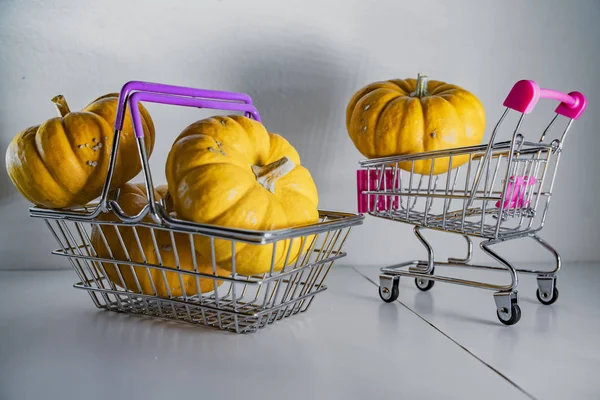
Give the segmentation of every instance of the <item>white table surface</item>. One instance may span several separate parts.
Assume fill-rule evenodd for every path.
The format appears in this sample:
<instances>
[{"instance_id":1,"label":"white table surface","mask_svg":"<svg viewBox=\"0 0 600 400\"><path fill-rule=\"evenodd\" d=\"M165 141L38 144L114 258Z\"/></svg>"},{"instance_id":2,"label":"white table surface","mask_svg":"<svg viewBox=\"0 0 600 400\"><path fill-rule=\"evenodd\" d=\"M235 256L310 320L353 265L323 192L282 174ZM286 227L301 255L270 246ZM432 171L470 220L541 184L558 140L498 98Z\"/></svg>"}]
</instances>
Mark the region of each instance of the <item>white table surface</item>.
<instances>
[{"instance_id":1,"label":"white table surface","mask_svg":"<svg viewBox=\"0 0 600 400\"><path fill-rule=\"evenodd\" d=\"M529 398L600 399L600 352L595 340L600 324L600 314L596 307L600 296L595 284L600 281L600 265L568 265L559 279L560 299L551 307L536 304L533 279L523 279L520 289L523 317L518 325L506 328L497 322L491 292L437 283L430 293L419 293L410 279L402 279L399 302L385 304L378 298L376 286L366 278L377 279L376 268L356 268L339 265L328 279L329 290L318 296L308 312L272 325L253 334L239 335L206 328L96 310L86 293L70 287L77 278L72 271L0 271L0 399L154 399L177 398L212 399L231 398L256 399L525 399Z\"/></svg>"}]
</instances>

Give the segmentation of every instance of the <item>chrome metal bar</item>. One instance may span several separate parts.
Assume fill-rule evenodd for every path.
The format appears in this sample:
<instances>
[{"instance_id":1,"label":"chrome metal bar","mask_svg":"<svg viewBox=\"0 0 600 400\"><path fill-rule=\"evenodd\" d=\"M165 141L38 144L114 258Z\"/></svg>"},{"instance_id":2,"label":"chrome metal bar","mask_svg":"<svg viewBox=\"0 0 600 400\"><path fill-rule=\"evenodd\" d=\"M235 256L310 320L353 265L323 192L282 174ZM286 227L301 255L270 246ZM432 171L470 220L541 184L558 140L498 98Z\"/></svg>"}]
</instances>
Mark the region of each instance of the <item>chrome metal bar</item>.
<instances>
[{"instance_id":1,"label":"chrome metal bar","mask_svg":"<svg viewBox=\"0 0 600 400\"><path fill-rule=\"evenodd\" d=\"M452 156L449 157L448 166L448 170L446 174L446 182L445 195L448 195L450 190L450 183L452 175ZM446 224L446 215L448 208L448 199L444 199L443 210L443 216L442 227L445 228Z\"/></svg>"},{"instance_id":2,"label":"chrome metal bar","mask_svg":"<svg viewBox=\"0 0 600 400\"><path fill-rule=\"evenodd\" d=\"M96 268L101 270L101 274L105 279L112 290L118 290L115 284L112 280L108 278L108 274L105 268L103 263L95 261L91 261L96 267ZM83 233L84 231L85 235L87 243L92 251L91 257L98 257L97 251L92 244L91 239L87 233L84 228ZM119 296L114 296L118 308L122 308L121 300ZM107 308L109 308L112 302L107 300ZM95 225L91 224L93 230ZM97 226L96 224L96 229L101 229Z\"/></svg>"},{"instance_id":3,"label":"chrome metal bar","mask_svg":"<svg viewBox=\"0 0 600 400\"><path fill-rule=\"evenodd\" d=\"M571 127L574 120L573 119L569 119L569 121L562 134L560 140L560 148L561 150L564 145L564 143L566 139L566 137Z\"/></svg>"},{"instance_id":4,"label":"chrome metal bar","mask_svg":"<svg viewBox=\"0 0 600 400\"><path fill-rule=\"evenodd\" d=\"M320 280L317 284L317 277L313 283L313 287L321 288L324 284L325 280L329 274L333 265L333 261L331 261L326 267L324 263L322 270L326 271L322 275ZM339 252L344 246L346 241L349 234L350 229L347 229L345 235L342 235L342 230L338 231L337 234L336 243L340 236L344 236L342 240L337 248L336 252ZM302 311L302 307L306 301L303 300L299 308L301 312L305 311L309 308L313 301L314 297L308 298L308 303ZM330 250L328 258L333 250L334 246ZM306 294L310 293L310 290L306 290Z\"/></svg>"},{"instance_id":5,"label":"chrome metal bar","mask_svg":"<svg viewBox=\"0 0 600 400\"><path fill-rule=\"evenodd\" d=\"M88 256L93 256L92 254L93 250L90 243L84 238L89 237L82 226L80 222L74 222L74 224L78 234L80 240L81 246L77 246L80 248L80 254L81 252L81 248L83 248ZM100 286L98 287L103 287L102 276L103 276L94 263L92 261L91 263L86 262L93 276L94 276ZM91 267L89 267L90 263Z\"/></svg>"},{"instance_id":6,"label":"chrome metal bar","mask_svg":"<svg viewBox=\"0 0 600 400\"><path fill-rule=\"evenodd\" d=\"M57 226L61 232L66 242L63 243L49 221L45 220L44 221L52 233L57 242L62 249L66 252L66 248L69 244L66 240L66 236L63 231L59 221L55 222ZM84 276L78 268L74 260L70 258L69 259L73 269L81 280L84 281ZM99 302L97 298L93 293L89 293L90 297L96 306L96 307L100 307Z\"/></svg>"},{"instance_id":7,"label":"chrome metal bar","mask_svg":"<svg viewBox=\"0 0 600 400\"><path fill-rule=\"evenodd\" d=\"M412 161L411 164L411 169L409 177L408 191L407 194L410 194L412 191L412 186L414 174L414 161ZM406 216L407 220L408 219L410 210L411 209L410 204L410 197L407 197Z\"/></svg>"},{"instance_id":8,"label":"chrome metal bar","mask_svg":"<svg viewBox=\"0 0 600 400\"><path fill-rule=\"evenodd\" d=\"M551 120L544 130L539 140L539 141L541 144L544 140L547 134L547 133L551 128L559 116L559 114L555 114L555 115Z\"/></svg>"},{"instance_id":9,"label":"chrome metal bar","mask_svg":"<svg viewBox=\"0 0 600 400\"><path fill-rule=\"evenodd\" d=\"M506 194L508 186L511 169L515 152L516 140L515 140L521 125L524 118L524 114L521 114L514 132L509 155L507 161L508 165L504 180L504 187L500 201L500 207L504 206L506 198ZM502 218L500 216L497 223L495 232L494 237L497 238L499 233L500 227L502 222Z\"/></svg>"},{"instance_id":10,"label":"chrome metal bar","mask_svg":"<svg viewBox=\"0 0 600 400\"><path fill-rule=\"evenodd\" d=\"M470 200L470 194L468 198L466 198L469 192L468 188L470 187L469 184L471 176L471 172L472 168L473 158L472 154L469 154L469 158L467 168L467 172L465 177L465 181L464 190L465 197L463 201L463 205L461 223L461 231L464 232L465 218L467 208ZM474 191L477 189L473 187L472 190ZM481 164L481 159L477 162Z\"/></svg>"},{"instance_id":11,"label":"chrome metal bar","mask_svg":"<svg viewBox=\"0 0 600 400\"><path fill-rule=\"evenodd\" d=\"M467 264L471 262L473 251L473 245L472 241L470 237L466 235L462 235L462 237L466 240L467 244L467 256L464 258L448 258L448 262L450 263Z\"/></svg>"},{"instance_id":12,"label":"chrome metal bar","mask_svg":"<svg viewBox=\"0 0 600 400\"><path fill-rule=\"evenodd\" d=\"M423 273L429 274L433 274L434 264L435 260L433 247L429 244L423 236L420 231L421 228L418 226L416 226L412 229L415 235L426 249L428 257L428 261L427 268Z\"/></svg>"},{"instance_id":13,"label":"chrome metal bar","mask_svg":"<svg viewBox=\"0 0 600 400\"><path fill-rule=\"evenodd\" d=\"M553 270L549 271L536 271L530 273L545 274L549 273L554 274L559 272L561 268L562 264L561 256L556 249L547 242L538 236L534 234L529 236L533 239L548 251L552 254L555 259L555 266Z\"/></svg>"},{"instance_id":14,"label":"chrome metal bar","mask_svg":"<svg viewBox=\"0 0 600 400\"><path fill-rule=\"evenodd\" d=\"M473 191L477 190L479 183L481 179L481 174L485 164L489 162L492 151L497 133L509 110L510 109L506 108L493 130L490 139L489 143L487 146L483 160L480 164L475 174L475 180L473 186ZM469 208L471 206L474 200L474 196L472 196L468 203ZM517 132L520 126L520 122L524 116L522 116L517 126ZM512 153L512 147L511 150Z\"/></svg>"},{"instance_id":15,"label":"chrome metal bar","mask_svg":"<svg viewBox=\"0 0 600 400\"><path fill-rule=\"evenodd\" d=\"M493 258L506 268L511 278L511 283L509 287L506 291L513 291L517 288L518 284L518 276L516 272L514 267L506 260L499 255L490 248L496 242L492 241L488 241L486 242L481 242L480 247L485 253Z\"/></svg>"},{"instance_id":16,"label":"chrome metal bar","mask_svg":"<svg viewBox=\"0 0 600 400\"><path fill-rule=\"evenodd\" d=\"M236 311L230 310L226 311L222 311L222 309L208 304L202 305L197 304L193 306L219 312L223 314L232 315L236 317L259 317L290 306L300 301L309 296L313 296L327 289L324 287L318 289L306 296L300 297L291 301L281 303L271 309L261 310L252 309L247 312L243 309L240 308ZM113 290L88 287L83 285L81 283L73 285L75 288L90 291L97 292L102 291L108 293L115 294ZM159 298L157 301L172 305L173 309L175 305L186 305L185 301L175 298L170 299L166 298ZM151 295L139 294L135 294L135 297L144 297L147 299L155 300L155 297ZM132 296L131 292L125 295ZM225 318L219 318L220 322ZM222 325L224 329L226 327Z\"/></svg>"},{"instance_id":17,"label":"chrome metal bar","mask_svg":"<svg viewBox=\"0 0 600 400\"><path fill-rule=\"evenodd\" d=\"M133 262L130 256L130 254L125 244L120 230L117 226L113 225L115 232L126 259L131 262ZM128 264L137 289L137 293L144 293L139 280L137 273L134 266L135 264ZM144 305L147 310L148 306L144 298ZM134 307L134 303L132 301L132 308ZM115 267L120 269L120 265ZM133 229L133 226L128 228ZM127 288L127 286L124 287Z\"/></svg>"},{"instance_id":18,"label":"chrome metal bar","mask_svg":"<svg viewBox=\"0 0 600 400\"><path fill-rule=\"evenodd\" d=\"M427 262L411 261L380 269L382 274L396 276L394 275L405 276L416 278L425 278L423 279L438 281L489 290L498 291L511 291L511 285L507 285L493 284L485 282L475 281L446 276L435 274L432 275L424 272L417 272L422 264L426 266ZM416 267L413 269L404 270L402 269L410 266ZM444 263L435 263L437 265L448 265ZM462 267L464 265L458 265Z\"/></svg>"}]
</instances>

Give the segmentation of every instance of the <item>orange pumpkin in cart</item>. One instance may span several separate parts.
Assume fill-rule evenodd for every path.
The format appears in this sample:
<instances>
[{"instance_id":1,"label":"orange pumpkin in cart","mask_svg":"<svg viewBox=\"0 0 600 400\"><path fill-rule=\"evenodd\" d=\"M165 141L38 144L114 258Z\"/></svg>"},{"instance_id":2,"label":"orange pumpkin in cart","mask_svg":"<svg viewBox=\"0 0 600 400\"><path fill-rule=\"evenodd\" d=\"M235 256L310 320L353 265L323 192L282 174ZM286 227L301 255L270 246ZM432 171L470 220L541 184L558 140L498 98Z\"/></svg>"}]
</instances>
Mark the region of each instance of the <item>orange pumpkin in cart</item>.
<instances>
[{"instance_id":1,"label":"orange pumpkin in cart","mask_svg":"<svg viewBox=\"0 0 600 400\"><path fill-rule=\"evenodd\" d=\"M367 158L377 158L426 152L480 144L484 134L485 124L485 112L482 104L474 95L458 86L435 80L429 81L426 76L419 75L417 79L397 79L372 83L359 90L351 99L346 109L346 125L348 133L356 148ZM449 170L449 158L436 158L432 169L432 159L414 161L414 172L418 174L442 174ZM454 156L450 169L458 167L468 161L468 156ZM408 171L412 168L411 162L401 162L398 167Z\"/></svg>"}]
</instances>

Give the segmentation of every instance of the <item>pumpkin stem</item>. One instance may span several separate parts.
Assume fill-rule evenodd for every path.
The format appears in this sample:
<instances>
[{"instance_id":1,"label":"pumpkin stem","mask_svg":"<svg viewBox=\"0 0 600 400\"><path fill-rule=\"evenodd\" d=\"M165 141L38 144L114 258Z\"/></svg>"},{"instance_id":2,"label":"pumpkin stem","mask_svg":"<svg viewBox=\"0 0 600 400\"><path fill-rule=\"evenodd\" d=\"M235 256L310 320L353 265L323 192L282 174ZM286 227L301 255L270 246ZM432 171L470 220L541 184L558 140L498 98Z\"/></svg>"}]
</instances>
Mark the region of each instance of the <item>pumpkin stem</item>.
<instances>
[{"instance_id":1,"label":"pumpkin stem","mask_svg":"<svg viewBox=\"0 0 600 400\"><path fill-rule=\"evenodd\" d=\"M63 95L58 95L54 97L51 100L55 105L58 111L60 117L64 117L71 112L67 103L66 100Z\"/></svg>"},{"instance_id":2,"label":"pumpkin stem","mask_svg":"<svg viewBox=\"0 0 600 400\"><path fill-rule=\"evenodd\" d=\"M411 96L420 98L423 97L428 96L427 88L428 86L428 77L419 73L417 79L415 92L411 93Z\"/></svg>"},{"instance_id":3,"label":"pumpkin stem","mask_svg":"<svg viewBox=\"0 0 600 400\"><path fill-rule=\"evenodd\" d=\"M292 171L297 165L287 157L282 157L282 158L272 163L263 166L253 165L252 170L255 175L258 182L266 189L275 194L275 184L277 180Z\"/></svg>"}]
</instances>

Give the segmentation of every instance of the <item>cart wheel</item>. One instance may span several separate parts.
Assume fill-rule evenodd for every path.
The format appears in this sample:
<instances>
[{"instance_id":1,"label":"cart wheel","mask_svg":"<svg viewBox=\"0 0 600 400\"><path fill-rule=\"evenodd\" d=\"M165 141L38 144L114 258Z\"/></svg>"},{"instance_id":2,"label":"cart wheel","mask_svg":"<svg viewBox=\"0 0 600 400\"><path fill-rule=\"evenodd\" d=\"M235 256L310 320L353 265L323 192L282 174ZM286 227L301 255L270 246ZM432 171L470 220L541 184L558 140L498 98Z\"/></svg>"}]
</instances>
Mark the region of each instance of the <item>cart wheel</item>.
<instances>
[{"instance_id":1,"label":"cart wheel","mask_svg":"<svg viewBox=\"0 0 600 400\"><path fill-rule=\"evenodd\" d=\"M415 284L418 289L422 291L427 291L431 289L434 286L435 282L434 280L430 280L423 278L418 277L420 278L415 278Z\"/></svg>"},{"instance_id":2,"label":"cart wheel","mask_svg":"<svg viewBox=\"0 0 600 400\"><path fill-rule=\"evenodd\" d=\"M399 295L399 280L394 278L393 283L391 291L389 288L385 287L379 287L379 294L381 298L384 302L390 303L395 301L398 299Z\"/></svg>"},{"instance_id":3,"label":"cart wheel","mask_svg":"<svg viewBox=\"0 0 600 400\"><path fill-rule=\"evenodd\" d=\"M431 289L434 286L435 282L434 280L430 280L422 277L419 277L415 278L415 284L418 289L422 291L427 291ZM435 268L434 267L430 273L432 276L435 272Z\"/></svg>"},{"instance_id":4,"label":"cart wheel","mask_svg":"<svg viewBox=\"0 0 600 400\"><path fill-rule=\"evenodd\" d=\"M541 293L539 288L537 289L536 294L537 298L539 302L545 305L549 305L553 304L557 300L559 296L559 292L557 288L555 286L553 290L552 296L548 296L547 293L545 298Z\"/></svg>"},{"instance_id":5,"label":"cart wheel","mask_svg":"<svg viewBox=\"0 0 600 400\"><path fill-rule=\"evenodd\" d=\"M503 325L508 325L508 326L516 324L520 320L521 316L521 310L518 304L512 304L511 307L511 317L507 319L506 320L506 316L498 310L497 313L498 318Z\"/></svg>"}]
</instances>

